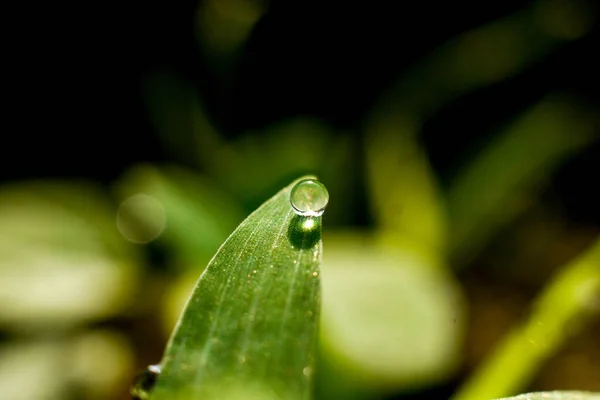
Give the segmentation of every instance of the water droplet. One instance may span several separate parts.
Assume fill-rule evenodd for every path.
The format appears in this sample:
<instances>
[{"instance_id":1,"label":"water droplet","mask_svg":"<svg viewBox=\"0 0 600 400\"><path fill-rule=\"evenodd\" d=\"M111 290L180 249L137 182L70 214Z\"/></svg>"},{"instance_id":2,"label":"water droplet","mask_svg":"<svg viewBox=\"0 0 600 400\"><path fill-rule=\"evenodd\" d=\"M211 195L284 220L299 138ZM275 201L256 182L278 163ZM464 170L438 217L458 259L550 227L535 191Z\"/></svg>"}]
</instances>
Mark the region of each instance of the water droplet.
<instances>
[{"instance_id":1,"label":"water droplet","mask_svg":"<svg viewBox=\"0 0 600 400\"><path fill-rule=\"evenodd\" d=\"M290 201L293 208L296 213L303 216L318 216L322 215L329 200L329 195L325 186L320 182L314 179L304 179L299 182L292 188L290 196Z\"/></svg>"},{"instance_id":2,"label":"water droplet","mask_svg":"<svg viewBox=\"0 0 600 400\"><path fill-rule=\"evenodd\" d=\"M161 371L161 365L149 365L146 370L139 374L135 379L131 388L130 393L133 400L146 400L150 398L151 391L154 386L159 375Z\"/></svg>"}]
</instances>

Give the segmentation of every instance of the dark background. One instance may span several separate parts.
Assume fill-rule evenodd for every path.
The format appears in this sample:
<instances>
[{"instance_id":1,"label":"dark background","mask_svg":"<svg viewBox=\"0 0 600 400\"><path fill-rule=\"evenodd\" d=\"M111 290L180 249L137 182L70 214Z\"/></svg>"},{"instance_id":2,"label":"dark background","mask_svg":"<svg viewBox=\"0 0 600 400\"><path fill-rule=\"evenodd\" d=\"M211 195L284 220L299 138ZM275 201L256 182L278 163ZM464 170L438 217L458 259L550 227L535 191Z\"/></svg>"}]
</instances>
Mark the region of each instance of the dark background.
<instances>
[{"instance_id":1,"label":"dark background","mask_svg":"<svg viewBox=\"0 0 600 400\"><path fill-rule=\"evenodd\" d=\"M164 151L149 121L140 87L142 78L151 71L174 70L190 79L203 95L207 109L222 133L232 138L248 128L258 128L289 116L308 114L319 116L339 128L357 128L363 115L393 79L452 36L507 15L530 3L517 1L467 2L361 2L351 5L345 2L273 1L253 31L236 68L236 78L223 88L206 67L193 35L195 2L182 1L124 5L104 2L93 6L36 6L11 21L5 64L9 70L4 76L8 109L5 116L1 179L10 180L34 177L88 177L108 183L128 166L140 161L164 161L174 158ZM583 38L569 43L515 77L463 96L429 119L422 135L432 163L443 179L478 142L496 126L550 92L566 91L597 105L597 27ZM569 165L557 178L558 191L585 201L592 193L582 193L576 181L589 181L599 168L597 145Z\"/></svg>"}]
</instances>

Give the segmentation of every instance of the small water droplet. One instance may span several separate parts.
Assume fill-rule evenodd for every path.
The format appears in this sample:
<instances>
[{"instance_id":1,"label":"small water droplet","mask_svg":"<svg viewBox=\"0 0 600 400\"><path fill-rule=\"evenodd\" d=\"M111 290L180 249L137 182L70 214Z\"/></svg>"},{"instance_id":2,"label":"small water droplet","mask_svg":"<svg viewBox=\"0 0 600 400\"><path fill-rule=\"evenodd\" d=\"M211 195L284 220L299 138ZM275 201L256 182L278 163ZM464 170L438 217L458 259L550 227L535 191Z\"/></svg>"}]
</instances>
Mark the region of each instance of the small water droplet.
<instances>
[{"instance_id":1,"label":"small water droplet","mask_svg":"<svg viewBox=\"0 0 600 400\"><path fill-rule=\"evenodd\" d=\"M316 272L314 272L311 274L315 277L318 276L318 272L314 271Z\"/></svg>"},{"instance_id":2,"label":"small water droplet","mask_svg":"<svg viewBox=\"0 0 600 400\"><path fill-rule=\"evenodd\" d=\"M303 369L303 374L308 377L311 376L312 372L312 369L308 366L304 368Z\"/></svg>"},{"instance_id":3,"label":"small water droplet","mask_svg":"<svg viewBox=\"0 0 600 400\"><path fill-rule=\"evenodd\" d=\"M150 398L150 394L156 382L161 371L161 365L149 365L146 370L137 375L131 387L130 392L133 400L146 400Z\"/></svg>"},{"instance_id":4,"label":"small water droplet","mask_svg":"<svg viewBox=\"0 0 600 400\"><path fill-rule=\"evenodd\" d=\"M290 201L293 208L296 213L303 216L318 216L322 215L329 201L329 195L325 186L320 182L314 179L305 179L300 181L292 188L290 196Z\"/></svg>"}]
</instances>

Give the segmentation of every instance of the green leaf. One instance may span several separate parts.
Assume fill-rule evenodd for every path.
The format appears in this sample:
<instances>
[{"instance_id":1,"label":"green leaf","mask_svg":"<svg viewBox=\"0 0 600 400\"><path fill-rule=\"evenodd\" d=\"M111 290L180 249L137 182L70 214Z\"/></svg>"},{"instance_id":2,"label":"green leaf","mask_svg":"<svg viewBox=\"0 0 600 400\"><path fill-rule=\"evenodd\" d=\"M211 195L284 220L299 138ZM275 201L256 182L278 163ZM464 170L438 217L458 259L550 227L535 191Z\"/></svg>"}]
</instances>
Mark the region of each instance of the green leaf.
<instances>
[{"instance_id":1,"label":"green leaf","mask_svg":"<svg viewBox=\"0 0 600 400\"><path fill-rule=\"evenodd\" d=\"M70 334L63 330L60 335L50 335L36 339L20 337L14 340L3 341L0 345L0 399L12 399L61 400L78 398L93 399L113 399L122 398L123 377L129 376L134 365L134 356L129 343L122 334L112 330L96 329L88 331L73 330ZM56 366L69 366L64 368Z\"/></svg>"},{"instance_id":2,"label":"green leaf","mask_svg":"<svg viewBox=\"0 0 600 400\"><path fill-rule=\"evenodd\" d=\"M592 12L586 2L572 2L568 4L550 0L541 0L505 17L455 36L405 73L388 91L384 101L396 103L380 104L379 108L413 111L421 118L431 115L442 107L465 93L496 83L515 75L528 68L541 58L555 51L563 44L582 37L588 33L593 25Z\"/></svg>"},{"instance_id":3,"label":"green leaf","mask_svg":"<svg viewBox=\"0 0 600 400\"><path fill-rule=\"evenodd\" d=\"M585 392L571 391L552 391L550 392L538 392L523 394L514 397L499 399L496 400L600 400L600 393Z\"/></svg>"},{"instance_id":4,"label":"green leaf","mask_svg":"<svg viewBox=\"0 0 600 400\"><path fill-rule=\"evenodd\" d=\"M454 179L448 192L448 210L451 221L450 246L457 265L463 265L481 250L493 235L497 231L527 209L548 176L561 166L564 161L597 138L593 128L594 112L563 96L549 96L527 111L501 133Z\"/></svg>"},{"instance_id":5,"label":"green leaf","mask_svg":"<svg viewBox=\"0 0 600 400\"><path fill-rule=\"evenodd\" d=\"M319 365L317 392L319 400L348 399L358 391L385 392L390 390L419 388L445 379L456 370L460 357L464 326L464 302L459 287L446 270L430 263L427 257L402 249L391 249L376 245L376 240L368 235L347 233L326 236L327 249L322 266L323 302L320 332L320 348L325 366ZM329 376L323 376L323 370L328 370Z\"/></svg>"},{"instance_id":6,"label":"green leaf","mask_svg":"<svg viewBox=\"0 0 600 400\"><path fill-rule=\"evenodd\" d=\"M159 167L148 165L140 165L130 170L118 183L116 187L119 196L123 201L118 218L119 226L132 241L140 243L146 242L140 239L152 237L152 233L160 227L155 221L162 215L164 219L164 231L158 232L157 241L172 250L182 264L192 266L205 266L212 256L228 235L240 222L244 215L235 200L209 179L180 167L172 166ZM151 199L158 205L157 209L144 211L142 202L135 200L141 197ZM124 212L126 204L128 213Z\"/></svg>"},{"instance_id":7,"label":"green leaf","mask_svg":"<svg viewBox=\"0 0 600 400\"><path fill-rule=\"evenodd\" d=\"M162 362L162 371L151 398L157 400L262 399L309 399L312 389L312 375L320 301L321 217L310 218L296 215L292 210L289 199L292 184L281 191L248 217L223 244L200 278L166 349Z\"/></svg>"},{"instance_id":8,"label":"green leaf","mask_svg":"<svg viewBox=\"0 0 600 400\"><path fill-rule=\"evenodd\" d=\"M115 211L102 190L87 182L41 182L21 182L3 186L0 192L0 297L3 305L0 309L0 325L12 330L37 332L58 329L111 317L129 307L138 289L141 255L119 235L115 222Z\"/></svg>"},{"instance_id":9,"label":"green leaf","mask_svg":"<svg viewBox=\"0 0 600 400\"><path fill-rule=\"evenodd\" d=\"M402 114L402 110L398 109L393 113L377 112L367 125L367 168L373 207L372 212L376 218L383 242L398 247L407 247L435 258L443 258L447 240L447 220L439 187L426 155L415 137L421 125L417 118Z\"/></svg>"},{"instance_id":10,"label":"green leaf","mask_svg":"<svg viewBox=\"0 0 600 400\"><path fill-rule=\"evenodd\" d=\"M573 340L574 335L581 331L600 311L597 304L600 297L600 238L585 252L565 266L553 279L534 302L527 321L513 329L482 364L472 377L457 391L451 400L475 400L505 396L516 392L530 384L537 371L566 341Z\"/></svg>"},{"instance_id":11,"label":"green leaf","mask_svg":"<svg viewBox=\"0 0 600 400\"><path fill-rule=\"evenodd\" d=\"M235 78L237 60L242 54L242 48L248 39L256 23L267 10L266 3L257 1L237 0L225 2L218 0L210 0L200 4L196 13L196 37L207 64L211 67L213 75L221 80L220 84L226 86L231 84L231 80Z\"/></svg>"}]
</instances>

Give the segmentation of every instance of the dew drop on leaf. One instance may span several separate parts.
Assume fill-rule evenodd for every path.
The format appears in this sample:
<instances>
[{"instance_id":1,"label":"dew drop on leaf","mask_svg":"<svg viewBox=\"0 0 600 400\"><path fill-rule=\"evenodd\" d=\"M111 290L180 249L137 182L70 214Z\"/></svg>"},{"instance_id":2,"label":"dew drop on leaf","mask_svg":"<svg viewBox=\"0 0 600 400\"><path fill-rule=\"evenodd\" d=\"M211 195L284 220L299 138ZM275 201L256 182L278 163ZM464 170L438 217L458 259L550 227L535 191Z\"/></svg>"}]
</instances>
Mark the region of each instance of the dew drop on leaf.
<instances>
[{"instance_id":1,"label":"dew drop on leaf","mask_svg":"<svg viewBox=\"0 0 600 400\"><path fill-rule=\"evenodd\" d=\"M320 182L314 179L303 179L296 184L291 190L290 199L291 204L294 210L298 215L307 216L318 216L322 215L329 201L329 195L325 186Z\"/></svg>"},{"instance_id":2,"label":"dew drop on leaf","mask_svg":"<svg viewBox=\"0 0 600 400\"><path fill-rule=\"evenodd\" d=\"M155 384L158 377L161 371L160 365L149 365L146 370L137 375L132 385L130 392L133 400L148 400L150 397L150 393Z\"/></svg>"}]
</instances>

